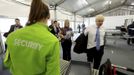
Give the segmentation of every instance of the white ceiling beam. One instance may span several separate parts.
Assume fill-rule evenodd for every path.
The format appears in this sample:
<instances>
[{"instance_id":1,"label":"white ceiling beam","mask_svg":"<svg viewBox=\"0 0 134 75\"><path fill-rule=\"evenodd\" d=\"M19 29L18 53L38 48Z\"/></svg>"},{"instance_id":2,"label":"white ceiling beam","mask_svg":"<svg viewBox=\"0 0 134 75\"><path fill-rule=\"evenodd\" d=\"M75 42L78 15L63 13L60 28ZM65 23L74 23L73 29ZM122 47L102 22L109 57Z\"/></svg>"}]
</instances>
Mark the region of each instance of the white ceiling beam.
<instances>
[{"instance_id":1,"label":"white ceiling beam","mask_svg":"<svg viewBox=\"0 0 134 75\"><path fill-rule=\"evenodd\" d=\"M90 15L90 17L92 17L98 14L100 14L106 12L110 10L113 10L114 9L122 6L126 4L125 3L128 1L126 0L121 4L113 7L111 7L107 9L102 11L102 9L101 9L97 11L86 15L86 16Z\"/></svg>"},{"instance_id":2,"label":"white ceiling beam","mask_svg":"<svg viewBox=\"0 0 134 75\"><path fill-rule=\"evenodd\" d=\"M65 2L67 0L61 0L55 4L57 5L55 6L58 6Z\"/></svg>"}]
</instances>

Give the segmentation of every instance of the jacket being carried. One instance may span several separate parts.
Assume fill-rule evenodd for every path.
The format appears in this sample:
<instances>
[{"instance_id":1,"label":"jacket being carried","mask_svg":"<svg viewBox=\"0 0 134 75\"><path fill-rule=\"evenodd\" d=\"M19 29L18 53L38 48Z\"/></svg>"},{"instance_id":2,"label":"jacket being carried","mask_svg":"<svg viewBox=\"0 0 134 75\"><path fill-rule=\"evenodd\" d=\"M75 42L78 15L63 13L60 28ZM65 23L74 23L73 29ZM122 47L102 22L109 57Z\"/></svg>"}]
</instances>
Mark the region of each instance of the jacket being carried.
<instances>
[{"instance_id":1,"label":"jacket being carried","mask_svg":"<svg viewBox=\"0 0 134 75\"><path fill-rule=\"evenodd\" d=\"M133 36L134 36L134 29L133 31L134 27L134 21L132 24L128 25L127 29L128 31L128 35Z\"/></svg>"},{"instance_id":2,"label":"jacket being carried","mask_svg":"<svg viewBox=\"0 0 134 75\"><path fill-rule=\"evenodd\" d=\"M60 57L59 55L60 48L58 39L52 34L50 32L48 29L49 29L46 24L45 26L43 23L38 22L33 25L25 27L16 31L11 33L7 38L7 40L6 42L8 46L5 59L4 62L5 66L10 68L12 75L60 75L60 65L59 61Z\"/></svg>"},{"instance_id":3,"label":"jacket being carried","mask_svg":"<svg viewBox=\"0 0 134 75\"><path fill-rule=\"evenodd\" d=\"M85 37L84 33L81 33L77 38L75 41L76 44L75 45L73 51L76 53L81 54L79 53L84 53L85 52L86 54L87 49L87 45L88 35L86 36Z\"/></svg>"}]
</instances>

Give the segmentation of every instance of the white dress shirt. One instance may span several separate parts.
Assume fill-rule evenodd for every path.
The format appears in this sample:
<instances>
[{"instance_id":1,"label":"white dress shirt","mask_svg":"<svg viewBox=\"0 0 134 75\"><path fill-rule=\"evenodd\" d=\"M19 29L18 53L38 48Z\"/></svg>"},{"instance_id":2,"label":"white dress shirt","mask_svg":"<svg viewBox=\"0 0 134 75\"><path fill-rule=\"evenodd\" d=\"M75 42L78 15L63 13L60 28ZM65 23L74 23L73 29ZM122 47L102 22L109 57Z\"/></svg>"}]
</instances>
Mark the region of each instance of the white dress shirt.
<instances>
[{"instance_id":1,"label":"white dress shirt","mask_svg":"<svg viewBox=\"0 0 134 75\"><path fill-rule=\"evenodd\" d=\"M91 25L93 26L89 26L85 29L84 34L87 35L88 35L87 49L89 49L95 47L96 47L96 42L95 41L96 35L97 25ZM103 27L102 26L99 28L100 36L100 46L104 45L104 41L105 31Z\"/></svg>"}]
</instances>

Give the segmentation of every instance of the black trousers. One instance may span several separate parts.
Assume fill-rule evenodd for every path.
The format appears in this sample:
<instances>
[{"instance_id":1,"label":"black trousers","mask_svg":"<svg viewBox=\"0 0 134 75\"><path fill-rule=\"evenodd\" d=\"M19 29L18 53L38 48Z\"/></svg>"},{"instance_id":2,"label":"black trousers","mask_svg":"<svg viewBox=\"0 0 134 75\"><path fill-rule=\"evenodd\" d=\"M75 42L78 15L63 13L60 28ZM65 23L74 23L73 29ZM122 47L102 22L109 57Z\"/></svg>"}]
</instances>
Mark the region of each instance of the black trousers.
<instances>
[{"instance_id":1,"label":"black trousers","mask_svg":"<svg viewBox=\"0 0 134 75\"><path fill-rule=\"evenodd\" d=\"M93 68L95 69L99 69L99 68L103 54L104 54L104 46L102 46L101 45L100 50L96 50L96 47L94 47L90 49L87 50L87 61L90 62L94 62Z\"/></svg>"},{"instance_id":2,"label":"black trousers","mask_svg":"<svg viewBox=\"0 0 134 75\"><path fill-rule=\"evenodd\" d=\"M62 45L63 53L63 59L69 61L71 60L71 51L72 41L70 40L65 40L60 44Z\"/></svg>"},{"instance_id":3,"label":"black trousers","mask_svg":"<svg viewBox=\"0 0 134 75\"><path fill-rule=\"evenodd\" d=\"M5 53L7 49L7 44L5 42Z\"/></svg>"},{"instance_id":4,"label":"black trousers","mask_svg":"<svg viewBox=\"0 0 134 75\"><path fill-rule=\"evenodd\" d=\"M131 41L133 45L134 42L134 39L132 38L128 38L127 43L128 44L130 44Z\"/></svg>"}]
</instances>

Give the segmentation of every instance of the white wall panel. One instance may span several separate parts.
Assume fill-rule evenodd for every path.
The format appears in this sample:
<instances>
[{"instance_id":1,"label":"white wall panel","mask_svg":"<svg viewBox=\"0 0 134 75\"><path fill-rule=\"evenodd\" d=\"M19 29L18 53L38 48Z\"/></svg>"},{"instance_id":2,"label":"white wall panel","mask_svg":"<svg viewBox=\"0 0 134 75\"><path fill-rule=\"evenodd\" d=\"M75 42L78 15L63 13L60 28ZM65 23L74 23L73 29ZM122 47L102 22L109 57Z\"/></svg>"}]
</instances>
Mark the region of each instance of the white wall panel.
<instances>
[{"instance_id":1,"label":"white wall panel","mask_svg":"<svg viewBox=\"0 0 134 75\"><path fill-rule=\"evenodd\" d=\"M107 29L115 29L116 26L119 26L124 25L125 19L134 19L134 15L127 15L125 16L117 16L105 17L105 20L103 26ZM95 24L95 18L93 17L94 18L90 18L90 24L89 25Z\"/></svg>"}]
</instances>

